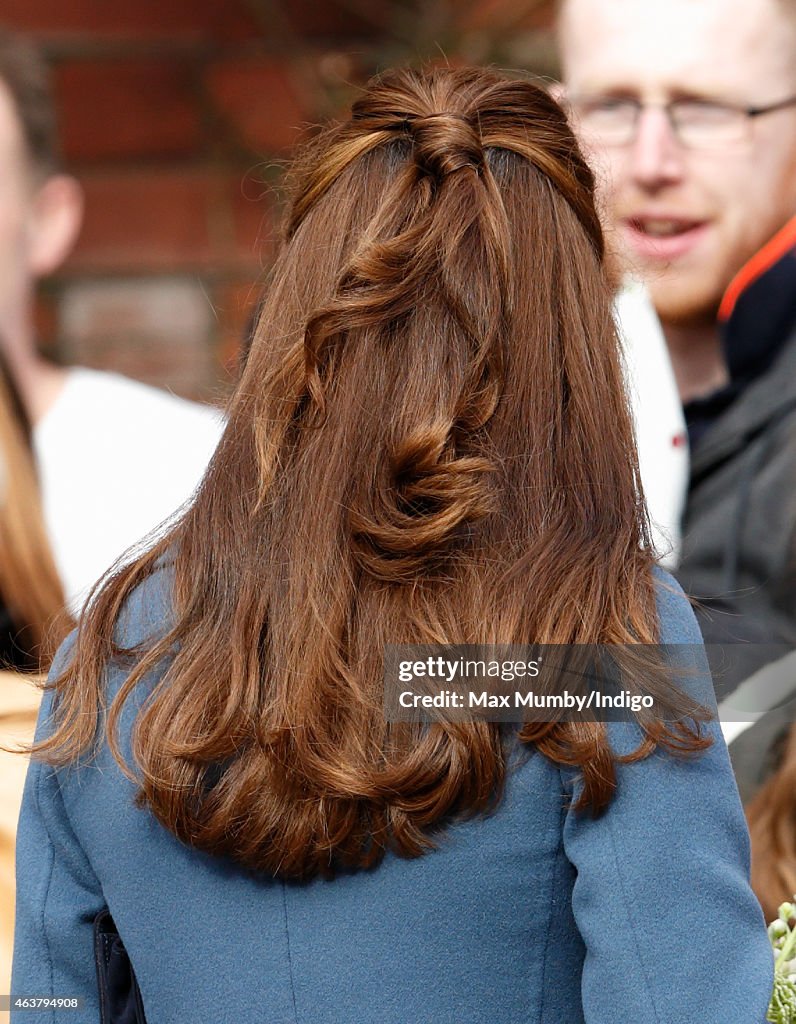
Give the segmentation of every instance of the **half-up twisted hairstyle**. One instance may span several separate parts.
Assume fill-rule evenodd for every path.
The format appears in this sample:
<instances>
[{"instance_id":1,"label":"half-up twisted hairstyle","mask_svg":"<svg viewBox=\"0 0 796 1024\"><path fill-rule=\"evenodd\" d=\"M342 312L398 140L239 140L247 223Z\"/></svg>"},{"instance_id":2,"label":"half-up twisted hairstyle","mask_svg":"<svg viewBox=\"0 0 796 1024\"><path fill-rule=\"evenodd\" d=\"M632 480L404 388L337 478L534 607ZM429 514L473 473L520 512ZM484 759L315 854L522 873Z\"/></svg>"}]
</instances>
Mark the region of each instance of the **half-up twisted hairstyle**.
<instances>
[{"instance_id":1,"label":"half-up twisted hairstyle","mask_svg":"<svg viewBox=\"0 0 796 1024\"><path fill-rule=\"evenodd\" d=\"M140 800L183 841L287 878L375 863L388 847L410 857L430 846L429 829L453 813L483 811L499 795L505 770L499 726L483 723L385 724L381 688L382 658L386 643L652 643L658 638L650 550L589 172L559 106L540 88L486 70L439 69L389 72L366 87L348 120L314 140L295 165L284 240L224 437L192 507L152 552L105 583L84 620L71 666L57 683L59 728L38 754L63 763L93 745L106 663L124 653L108 639L130 593L168 557L174 562L174 621L146 647L126 652L133 669L109 708L107 728L114 754L140 784ZM613 795L616 761L601 726L544 723L525 726L522 738L559 763L578 766L584 778L581 805L601 810ZM135 715L132 769L121 756L116 734L122 704L161 661L161 678ZM694 750L705 741L648 721L639 758L660 744Z\"/></svg>"}]
</instances>

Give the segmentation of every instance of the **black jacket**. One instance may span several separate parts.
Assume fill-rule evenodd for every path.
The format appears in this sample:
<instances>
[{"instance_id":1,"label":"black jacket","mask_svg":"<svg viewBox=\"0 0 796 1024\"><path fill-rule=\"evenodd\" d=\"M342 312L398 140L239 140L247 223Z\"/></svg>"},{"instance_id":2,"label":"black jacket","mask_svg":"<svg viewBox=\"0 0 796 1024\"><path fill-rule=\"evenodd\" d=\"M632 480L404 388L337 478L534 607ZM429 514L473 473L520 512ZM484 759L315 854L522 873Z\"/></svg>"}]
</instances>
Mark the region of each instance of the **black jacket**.
<instances>
[{"instance_id":1,"label":"black jacket","mask_svg":"<svg viewBox=\"0 0 796 1024\"><path fill-rule=\"evenodd\" d=\"M796 644L796 236L792 243L744 288L722 328L731 380L724 409L714 418L692 449L690 483L684 518L681 566L677 575L685 591L699 602L695 610L707 645L737 643L728 659L726 648L721 659L725 667L716 680L720 697L760 666Z\"/></svg>"}]
</instances>

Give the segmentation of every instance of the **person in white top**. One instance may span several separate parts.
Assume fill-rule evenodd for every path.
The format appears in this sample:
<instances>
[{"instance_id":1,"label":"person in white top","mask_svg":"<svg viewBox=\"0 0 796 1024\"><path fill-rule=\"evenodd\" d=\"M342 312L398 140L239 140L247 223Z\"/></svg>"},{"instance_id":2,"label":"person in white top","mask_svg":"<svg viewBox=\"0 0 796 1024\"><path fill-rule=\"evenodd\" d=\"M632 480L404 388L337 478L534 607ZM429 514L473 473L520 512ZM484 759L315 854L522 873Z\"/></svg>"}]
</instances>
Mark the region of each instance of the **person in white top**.
<instances>
[{"instance_id":1,"label":"person in white top","mask_svg":"<svg viewBox=\"0 0 796 1024\"><path fill-rule=\"evenodd\" d=\"M652 538L660 563L670 570L677 568L681 544L681 523L687 495L689 475L689 450L686 423L664 334L647 290L640 282L628 278L616 297L615 314L623 341L626 381L633 413L642 485L651 521Z\"/></svg>"},{"instance_id":2,"label":"person in white top","mask_svg":"<svg viewBox=\"0 0 796 1024\"><path fill-rule=\"evenodd\" d=\"M68 372L54 402L34 427L33 439L48 534L68 603L73 610L81 606L94 582L123 553L170 516L190 497L201 478L219 437L222 419L215 410L174 397L170 394L111 373L75 367Z\"/></svg>"},{"instance_id":3,"label":"person in white top","mask_svg":"<svg viewBox=\"0 0 796 1024\"><path fill-rule=\"evenodd\" d=\"M0 29L0 344L30 419L49 537L70 608L76 612L91 585L124 551L166 518L193 493L221 433L221 417L216 411L108 373L55 366L37 352L34 324L34 293L37 280L55 270L67 256L77 236L82 218L82 194L78 181L60 170L54 113L45 63L29 42L17 34Z\"/></svg>"}]
</instances>

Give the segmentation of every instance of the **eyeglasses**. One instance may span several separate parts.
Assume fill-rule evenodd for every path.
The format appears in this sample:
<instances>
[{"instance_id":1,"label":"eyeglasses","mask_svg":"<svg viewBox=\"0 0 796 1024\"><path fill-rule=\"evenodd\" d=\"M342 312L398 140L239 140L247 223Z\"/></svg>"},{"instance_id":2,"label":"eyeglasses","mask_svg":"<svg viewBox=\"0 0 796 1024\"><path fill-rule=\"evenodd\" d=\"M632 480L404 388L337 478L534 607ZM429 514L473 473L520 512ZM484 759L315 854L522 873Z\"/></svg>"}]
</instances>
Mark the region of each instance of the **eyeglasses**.
<instances>
[{"instance_id":1,"label":"eyeglasses","mask_svg":"<svg viewBox=\"0 0 796 1024\"><path fill-rule=\"evenodd\" d=\"M796 105L796 95L764 106L744 106L706 100L683 98L660 104L645 103L633 98L602 96L569 97L568 102L574 113L580 130L601 144L611 146L628 146L635 140L641 110L658 108L664 112L677 139L685 147L699 149L717 148L750 140L750 122L756 117Z\"/></svg>"}]
</instances>

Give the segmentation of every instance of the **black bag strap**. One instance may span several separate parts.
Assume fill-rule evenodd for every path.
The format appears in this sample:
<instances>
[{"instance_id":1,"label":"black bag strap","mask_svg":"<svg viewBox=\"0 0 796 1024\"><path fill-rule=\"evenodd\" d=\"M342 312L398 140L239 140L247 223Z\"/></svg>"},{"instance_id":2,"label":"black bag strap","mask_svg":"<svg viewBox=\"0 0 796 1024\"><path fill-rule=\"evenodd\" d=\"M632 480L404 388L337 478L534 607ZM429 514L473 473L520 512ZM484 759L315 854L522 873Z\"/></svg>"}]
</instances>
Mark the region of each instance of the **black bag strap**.
<instances>
[{"instance_id":1,"label":"black bag strap","mask_svg":"<svg viewBox=\"0 0 796 1024\"><path fill-rule=\"evenodd\" d=\"M98 914L94 921L94 946L99 995L101 1024L146 1024L142 1000L138 984L128 955L109 911L105 909Z\"/></svg>"}]
</instances>

